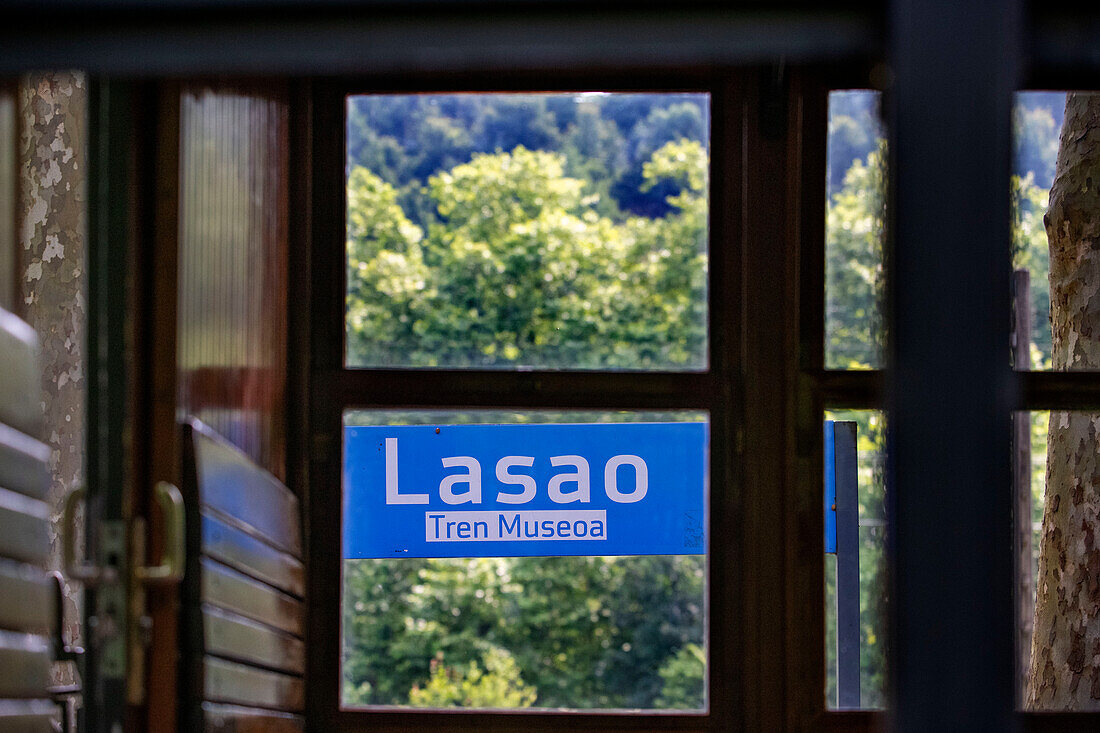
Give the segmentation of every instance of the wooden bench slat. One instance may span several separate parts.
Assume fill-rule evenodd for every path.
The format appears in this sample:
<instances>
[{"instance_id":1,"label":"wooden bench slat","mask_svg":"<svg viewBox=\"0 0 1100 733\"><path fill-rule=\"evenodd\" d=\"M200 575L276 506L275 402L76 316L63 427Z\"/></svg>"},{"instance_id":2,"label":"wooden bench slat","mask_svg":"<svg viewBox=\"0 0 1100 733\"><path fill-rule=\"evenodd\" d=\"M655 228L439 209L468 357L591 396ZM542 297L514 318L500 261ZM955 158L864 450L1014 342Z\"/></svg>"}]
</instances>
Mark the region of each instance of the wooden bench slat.
<instances>
[{"instance_id":1,"label":"wooden bench slat","mask_svg":"<svg viewBox=\"0 0 1100 733\"><path fill-rule=\"evenodd\" d=\"M0 699L0 729L6 733L54 733L60 723L60 711L57 705L51 701L46 699L18 700Z\"/></svg>"},{"instance_id":2,"label":"wooden bench slat","mask_svg":"<svg viewBox=\"0 0 1100 733\"><path fill-rule=\"evenodd\" d=\"M0 487L0 556L34 564L44 568L48 565L50 552L48 507L45 503Z\"/></svg>"},{"instance_id":3,"label":"wooden bench slat","mask_svg":"<svg viewBox=\"0 0 1100 733\"><path fill-rule=\"evenodd\" d=\"M292 674L303 674L305 666L305 648L301 640L240 616L206 605L202 611L204 633L205 651L217 656Z\"/></svg>"},{"instance_id":4,"label":"wooden bench slat","mask_svg":"<svg viewBox=\"0 0 1100 733\"><path fill-rule=\"evenodd\" d=\"M200 562L201 582L201 601L220 607L299 637L304 635L304 610L302 602L268 585L253 579L209 558L202 558Z\"/></svg>"},{"instance_id":5,"label":"wooden bench slat","mask_svg":"<svg viewBox=\"0 0 1100 733\"><path fill-rule=\"evenodd\" d=\"M41 434L44 417L41 401L41 374L38 364L38 349L37 336L31 327L13 314L0 307L0 422L7 424L24 433L34 436Z\"/></svg>"},{"instance_id":6,"label":"wooden bench slat","mask_svg":"<svg viewBox=\"0 0 1100 733\"><path fill-rule=\"evenodd\" d=\"M210 733L299 733L304 730L304 718L290 713L249 708L240 706L211 703L204 703L202 707L205 732Z\"/></svg>"},{"instance_id":7,"label":"wooden bench slat","mask_svg":"<svg viewBox=\"0 0 1100 733\"><path fill-rule=\"evenodd\" d=\"M214 657L207 657L204 661L204 681L205 697L212 702L225 702L291 712L302 712L304 708L304 684L302 678L254 668Z\"/></svg>"},{"instance_id":8,"label":"wooden bench slat","mask_svg":"<svg viewBox=\"0 0 1100 733\"><path fill-rule=\"evenodd\" d=\"M45 571L40 568L0 558L0 629L45 634L53 633L56 623L55 585L53 581Z\"/></svg>"},{"instance_id":9,"label":"wooden bench slat","mask_svg":"<svg viewBox=\"0 0 1100 733\"><path fill-rule=\"evenodd\" d=\"M217 518L204 514L201 517L202 547L203 553L237 570L300 598L304 595L304 569L301 562L293 557L270 546L238 529L229 526Z\"/></svg>"},{"instance_id":10,"label":"wooden bench slat","mask_svg":"<svg viewBox=\"0 0 1100 733\"><path fill-rule=\"evenodd\" d=\"M36 499L44 499L51 483L48 467L51 451L48 446L6 424L0 423L0 487L19 492Z\"/></svg>"},{"instance_id":11,"label":"wooden bench slat","mask_svg":"<svg viewBox=\"0 0 1100 733\"><path fill-rule=\"evenodd\" d=\"M0 631L0 698L25 698L46 696L48 692L51 659L50 644L45 636L4 631Z\"/></svg>"},{"instance_id":12,"label":"wooden bench slat","mask_svg":"<svg viewBox=\"0 0 1100 733\"><path fill-rule=\"evenodd\" d=\"M201 503L245 526L274 546L298 558L302 557L299 504L292 492L268 472L251 462L248 457L213 433L200 422L194 421L191 427L191 434L194 441L198 486Z\"/></svg>"}]
</instances>

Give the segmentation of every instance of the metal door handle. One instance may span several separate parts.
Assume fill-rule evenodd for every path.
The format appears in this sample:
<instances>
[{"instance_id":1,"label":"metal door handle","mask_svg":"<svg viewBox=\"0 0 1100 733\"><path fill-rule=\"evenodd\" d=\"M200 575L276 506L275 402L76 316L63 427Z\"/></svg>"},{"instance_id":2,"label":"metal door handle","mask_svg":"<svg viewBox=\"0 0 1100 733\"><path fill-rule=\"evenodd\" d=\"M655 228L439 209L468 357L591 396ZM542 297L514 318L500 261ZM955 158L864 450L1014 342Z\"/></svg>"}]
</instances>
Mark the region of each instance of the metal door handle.
<instances>
[{"instance_id":1,"label":"metal door handle","mask_svg":"<svg viewBox=\"0 0 1100 733\"><path fill-rule=\"evenodd\" d=\"M72 490L67 497L63 508L61 533L62 545L62 561L65 573L69 579L80 582L89 587L93 587L101 583L115 582L118 578L118 571L116 567L110 566L102 567L77 559L75 540L77 535L76 518L77 507L86 497L86 490L82 486ZM90 523L85 525L90 528Z\"/></svg>"},{"instance_id":2,"label":"metal door handle","mask_svg":"<svg viewBox=\"0 0 1100 733\"><path fill-rule=\"evenodd\" d=\"M151 584L170 584L179 582L183 579L185 556L185 514L182 494L176 486L163 480L155 485L154 494L164 518L164 547L159 565L152 566L136 566L133 571L133 576L136 580Z\"/></svg>"}]
</instances>

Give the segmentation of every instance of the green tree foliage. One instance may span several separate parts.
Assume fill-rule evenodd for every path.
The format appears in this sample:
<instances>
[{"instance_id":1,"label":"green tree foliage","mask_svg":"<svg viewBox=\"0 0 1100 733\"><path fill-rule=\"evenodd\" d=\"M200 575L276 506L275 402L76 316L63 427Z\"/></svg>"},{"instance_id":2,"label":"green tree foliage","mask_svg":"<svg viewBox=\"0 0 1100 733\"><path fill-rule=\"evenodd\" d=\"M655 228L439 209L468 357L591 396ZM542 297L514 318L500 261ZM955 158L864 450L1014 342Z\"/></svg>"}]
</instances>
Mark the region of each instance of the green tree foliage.
<instances>
[{"instance_id":1,"label":"green tree foliage","mask_svg":"<svg viewBox=\"0 0 1100 733\"><path fill-rule=\"evenodd\" d=\"M494 648L487 650L482 664L473 661L462 670L444 666L442 654L432 661L430 676L424 688L414 684L409 694L409 704L416 707L524 708L530 706L537 697L536 690L523 682L516 662L506 650Z\"/></svg>"},{"instance_id":2,"label":"green tree foliage","mask_svg":"<svg viewBox=\"0 0 1100 733\"><path fill-rule=\"evenodd\" d=\"M516 365L649 368L703 365L705 359L706 259L706 152L699 143L687 140L663 145L643 168L643 187L673 181L677 193L667 199L674 213L660 219L631 217L620 223L593 210L599 195L588 193L585 181L565 176L563 155L517 147L509 153L475 154L471 161L430 177L427 188L436 213L425 233L400 210L395 188L364 167L353 168L349 176L347 333L350 364L438 366L501 366Z\"/></svg>"},{"instance_id":3,"label":"green tree foliage","mask_svg":"<svg viewBox=\"0 0 1100 733\"><path fill-rule=\"evenodd\" d=\"M658 707L676 709L697 708L705 690L706 658L704 650L698 644L687 644L674 655L666 660L658 670L663 683L662 691L656 702Z\"/></svg>"},{"instance_id":4,"label":"green tree foliage","mask_svg":"<svg viewBox=\"0 0 1100 733\"><path fill-rule=\"evenodd\" d=\"M675 699L677 704L696 709L703 704L703 687L693 687L664 667L690 644L703 649L705 564L701 556L676 557L479 558L456 560L345 560L344 645L344 704L467 704L462 681L516 694L538 691L532 702L541 707L615 708L653 708ZM678 697L665 690L673 675ZM491 661L505 653L510 664Z\"/></svg>"},{"instance_id":5,"label":"green tree foliage","mask_svg":"<svg viewBox=\"0 0 1100 733\"><path fill-rule=\"evenodd\" d=\"M1049 314L1050 302L1048 273L1049 269L1049 253L1043 217L1047 207L1048 191L1040 188L1034 183L1034 174L1030 171L1024 176L1012 176L1010 190L1013 220L1012 237L1013 268L1029 270L1030 274L1031 312L1031 365L1019 365L1019 368L1050 369L1052 364L1051 349L1051 331Z\"/></svg>"},{"instance_id":6,"label":"green tree foliage","mask_svg":"<svg viewBox=\"0 0 1100 733\"><path fill-rule=\"evenodd\" d=\"M826 367L831 368L869 368L881 366L884 335L882 315L883 280L883 231L885 216L885 144L880 142L878 148L867 156L866 161L855 160L845 175L843 186L832 198L827 210L826 237Z\"/></svg>"},{"instance_id":7,"label":"green tree foliage","mask_svg":"<svg viewBox=\"0 0 1100 733\"><path fill-rule=\"evenodd\" d=\"M362 165L398 189L410 220L423 225L430 208L421 206L421 182L460 163L468 162L474 153L500 153L517 147L566 154L568 175L587 180L601 196L596 208L603 215L614 216L619 210L650 217L667 215L671 210L665 198L678 193L668 184L654 190L642 191L642 165L663 144L685 139L706 143L709 110L704 94L539 94L453 95L379 95L350 97L348 103L348 170Z\"/></svg>"}]
</instances>

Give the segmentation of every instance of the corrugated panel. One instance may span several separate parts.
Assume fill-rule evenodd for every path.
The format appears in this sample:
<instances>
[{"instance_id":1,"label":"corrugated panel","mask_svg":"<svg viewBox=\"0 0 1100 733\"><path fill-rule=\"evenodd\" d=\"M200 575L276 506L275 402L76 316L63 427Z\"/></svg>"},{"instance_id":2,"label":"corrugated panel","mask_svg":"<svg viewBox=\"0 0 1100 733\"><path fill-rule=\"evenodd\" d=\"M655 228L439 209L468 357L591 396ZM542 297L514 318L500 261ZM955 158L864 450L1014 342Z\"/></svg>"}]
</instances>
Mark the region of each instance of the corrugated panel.
<instances>
[{"instance_id":1,"label":"corrugated panel","mask_svg":"<svg viewBox=\"0 0 1100 733\"><path fill-rule=\"evenodd\" d=\"M288 108L284 94L272 91L255 93L232 89L194 86L183 90L181 104L178 342L180 406L203 421L280 479L285 479L285 417L287 301L287 182Z\"/></svg>"}]
</instances>

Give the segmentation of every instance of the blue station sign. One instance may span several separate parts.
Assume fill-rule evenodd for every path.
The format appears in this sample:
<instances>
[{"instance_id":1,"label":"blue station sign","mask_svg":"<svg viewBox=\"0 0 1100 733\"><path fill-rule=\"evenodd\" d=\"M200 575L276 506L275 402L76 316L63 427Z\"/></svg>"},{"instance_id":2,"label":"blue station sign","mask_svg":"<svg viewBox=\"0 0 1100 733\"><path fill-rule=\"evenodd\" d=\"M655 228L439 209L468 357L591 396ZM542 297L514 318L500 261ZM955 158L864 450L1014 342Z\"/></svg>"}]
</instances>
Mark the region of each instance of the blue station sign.
<instances>
[{"instance_id":1,"label":"blue station sign","mask_svg":"<svg viewBox=\"0 0 1100 733\"><path fill-rule=\"evenodd\" d=\"M345 427L344 445L344 558L403 558L702 554L706 553L708 424L701 422L668 423L443 425Z\"/></svg>"}]
</instances>

